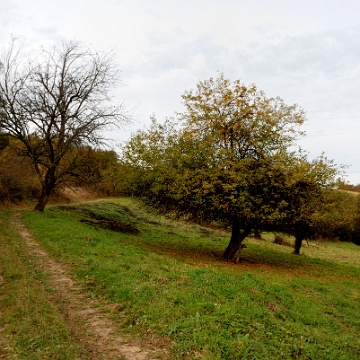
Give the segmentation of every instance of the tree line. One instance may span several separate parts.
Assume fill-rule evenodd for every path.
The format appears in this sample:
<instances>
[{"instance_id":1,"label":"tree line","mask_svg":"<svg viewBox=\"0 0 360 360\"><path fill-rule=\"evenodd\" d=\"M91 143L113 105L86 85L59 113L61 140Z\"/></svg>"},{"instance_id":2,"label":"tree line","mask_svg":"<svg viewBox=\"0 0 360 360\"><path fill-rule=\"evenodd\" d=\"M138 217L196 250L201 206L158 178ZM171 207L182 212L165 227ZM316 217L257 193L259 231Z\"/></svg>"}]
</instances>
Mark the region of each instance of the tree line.
<instances>
[{"instance_id":1,"label":"tree line","mask_svg":"<svg viewBox=\"0 0 360 360\"><path fill-rule=\"evenodd\" d=\"M306 119L304 112L298 105L286 105L280 97L270 98L254 85L247 86L240 80L231 81L223 75L199 82L194 90L186 91L182 98L185 110L162 122L153 118L151 126L134 134L120 149L120 155L102 148L105 143L104 130L132 121L122 104L114 106L110 93L119 80L112 54L103 54L71 42L58 49L42 52L36 59L24 59L13 41L1 62L0 83L0 197L6 198L6 187L11 190L8 196L14 196L15 191L10 187L22 186L26 193L38 196L36 211L43 211L50 197L67 184L91 184L98 187L104 186L110 194L129 194L143 198L158 210L203 223L217 223L231 228L232 236L223 256L227 260L233 259L242 246L242 241L253 231L277 231L293 235L295 239L294 253L299 254L303 240L311 236L329 236L358 242L358 198L340 189L342 185L342 169L324 155L309 161L306 151L294 150L298 138L304 135L301 127ZM24 172L32 176L23 176Z\"/></svg>"}]
</instances>

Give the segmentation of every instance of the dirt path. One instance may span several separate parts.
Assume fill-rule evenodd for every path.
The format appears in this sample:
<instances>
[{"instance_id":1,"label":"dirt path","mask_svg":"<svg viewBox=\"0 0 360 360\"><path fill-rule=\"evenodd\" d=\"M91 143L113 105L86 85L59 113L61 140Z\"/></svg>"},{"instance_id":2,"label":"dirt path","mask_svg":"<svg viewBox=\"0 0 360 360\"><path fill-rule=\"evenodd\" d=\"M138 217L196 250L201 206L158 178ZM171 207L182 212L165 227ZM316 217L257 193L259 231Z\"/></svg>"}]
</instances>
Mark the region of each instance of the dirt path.
<instances>
[{"instance_id":1,"label":"dirt path","mask_svg":"<svg viewBox=\"0 0 360 360\"><path fill-rule=\"evenodd\" d=\"M81 293L81 288L73 279L64 265L59 263L43 250L41 248L23 222L21 213L17 213L13 215L14 228L18 229L19 233L24 240L29 249L29 252L39 259L43 269L49 276L50 284L54 291L52 295L49 295L51 301L59 310L63 315L65 320L71 331L74 341L87 351L89 359L109 359L144 360L160 359L159 351L141 349L140 344L133 342L129 343L117 334L116 328L116 324L104 314L101 307L94 307L94 302Z\"/></svg>"}]
</instances>

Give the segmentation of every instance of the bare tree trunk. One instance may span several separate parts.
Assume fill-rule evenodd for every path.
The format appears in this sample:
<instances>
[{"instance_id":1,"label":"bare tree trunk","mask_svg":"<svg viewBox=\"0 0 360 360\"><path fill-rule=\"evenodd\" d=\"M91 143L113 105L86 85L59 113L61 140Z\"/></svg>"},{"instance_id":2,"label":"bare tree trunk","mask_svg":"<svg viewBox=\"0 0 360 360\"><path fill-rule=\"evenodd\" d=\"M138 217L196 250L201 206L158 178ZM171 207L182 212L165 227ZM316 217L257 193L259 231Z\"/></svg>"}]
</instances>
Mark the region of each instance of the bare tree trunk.
<instances>
[{"instance_id":1,"label":"bare tree trunk","mask_svg":"<svg viewBox=\"0 0 360 360\"><path fill-rule=\"evenodd\" d=\"M37 204L34 209L35 211L44 212L44 210L47 204L51 194L51 190L48 188L43 186L42 191Z\"/></svg>"},{"instance_id":2,"label":"bare tree trunk","mask_svg":"<svg viewBox=\"0 0 360 360\"><path fill-rule=\"evenodd\" d=\"M231 238L229 243L222 257L226 260L232 260L234 257L236 253L240 248L242 241L250 234L251 230L252 229L248 227L241 231L240 226L240 220L238 216L234 215L233 219L232 232Z\"/></svg>"},{"instance_id":3,"label":"bare tree trunk","mask_svg":"<svg viewBox=\"0 0 360 360\"><path fill-rule=\"evenodd\" d=\"M56 182L57 178L55 174L56 174L56 167L54 166L48 169L46 173L45 178L42 182L42 191L37 204L34 209L36 211L43 212L55 187Z\"/></svg>"}]
</instances>

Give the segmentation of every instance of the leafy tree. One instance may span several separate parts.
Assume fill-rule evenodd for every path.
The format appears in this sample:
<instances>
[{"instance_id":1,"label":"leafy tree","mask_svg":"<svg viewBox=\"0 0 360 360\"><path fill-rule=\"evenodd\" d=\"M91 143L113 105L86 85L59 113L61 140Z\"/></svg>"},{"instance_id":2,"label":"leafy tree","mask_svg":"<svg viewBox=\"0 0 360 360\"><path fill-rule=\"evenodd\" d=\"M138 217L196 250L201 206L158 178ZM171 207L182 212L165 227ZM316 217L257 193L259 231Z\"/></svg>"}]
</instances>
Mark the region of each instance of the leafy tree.
<instances>
[{"instance_id":1,"label":"leafy tree","mask_svg":"<svg viewBox=\"0 0 360 360\"><path fill-rule=\"evenodd\" d=\"M104 150L98 149L98 150L87 147L77 149L66 158L69 163L75 163L80 165L74 168L75 172L70 174L69 179L67 183L73 184L75 186L88 186L108 195L114 195L118 194L117 185L120 180L119 169L119 161L117 153L114 151Z\"/></svg>"},{"instance_id":2,"label":"leafy tree","mask_svg":"<svg viewBox=\"0 0 360 360\"><path fill-rule=\"evenodd\" d=\"M323 199L321 208L318 208L314 214L313 219L313 225L314 231L317 237L332 239L336 239L340 241L355 241L354 236L356 236L357 230L357 225L359 214L359 195L340 190L334 192L330 189L323 189Z\"/></svg>"},{"instance_id":3,"label":"leafy tree","mask_svg":"<svg viewBox=\"0 0 360 360\"><path fill-rule=\"evenodd\" d=\"M253 85L248 88L238 80L232 83L222 75L217 79L212 79L198 83L196 91L188 91L183 96L185 111L161 125L154 121L149 131L138 132L127 144L123 150L124 159L133 166L136 188L161 209L173 211L203 221L221 221L232 225L232 234L229 245L224 253L224 258L232 259L241 247L241 243L254 227L258 229L276 229L294 234L296 238L295 253L299 253L302 241L310 233L311 217L319 203L322 188L331 184L338 172L336 167L323 156L310 163L304 153L292 153L287 150L302 133L300 127L305 120L304 113L297 105L288 106L279 98L268 98Z\"/></svg>"},{"instance_id":4,"label":"leafy tree","mask_svg":"<svg viewBox=\"0 0 360 360\"><path fill-rule=\"evenodd\" d=\"M76 148L86 146L99 146L105 141L100 132L112 125L117 126L129 120L122 105L118 106L111 105L110 90L118 83L118 74L112 54L102 54L72 42L50 52L46 51L36 58L28 61L22 57L14 41L2 60L0 76L0 95L3 100L1 106L0 128L12 137L19 140L16 150L20 155L30 158L42 187L41 195L35 209L42 212L55 188L69 177L81 163L77 162L75 156L70 164L67 160Z\"/></svg>"},{"instance_id":5,"label":"leafy tree","mask_svg":"<svg viewBox=\"0 0 360 360\"><path fill-rule=\"evenodd\" d=\"M356 203L356 216L355 214L353 221L352 234L352 240L355 244L360 246L360 197L358 196L357 196L355 201Z\"/></svg>"}]
</instances>

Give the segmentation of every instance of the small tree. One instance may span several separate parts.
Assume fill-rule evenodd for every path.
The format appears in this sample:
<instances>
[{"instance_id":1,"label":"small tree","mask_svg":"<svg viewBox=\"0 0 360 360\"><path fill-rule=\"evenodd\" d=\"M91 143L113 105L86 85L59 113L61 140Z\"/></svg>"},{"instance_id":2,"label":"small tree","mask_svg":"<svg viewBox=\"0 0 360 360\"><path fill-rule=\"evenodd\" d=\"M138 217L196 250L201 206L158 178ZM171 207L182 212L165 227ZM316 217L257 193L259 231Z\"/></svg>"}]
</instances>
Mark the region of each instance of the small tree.
<instances>
[{"instance_id":1,"label":"small tree","mask_svg":"<svg viewBox=\"0 0 360 360\"><path fill-rule=\"evenodd\" d=\"M75 161L70 164L64 160L75 148L83 146L99 146L105 142L100 132L112 125L118 126L129 120L122 105L118 106L111 104L110 91L118 82L118 72L111 53L102 54L72 42L63 45L62 48L51 51L44 51L37 58L27 61L22 59L14 41L3 57L0 75L0 84L1 112L0 129L18 140L17 153L30 158L42 187L41 195L35 209L42 212L55 188L67 178L79 164Z\"/></svg>"}]
</instances>

